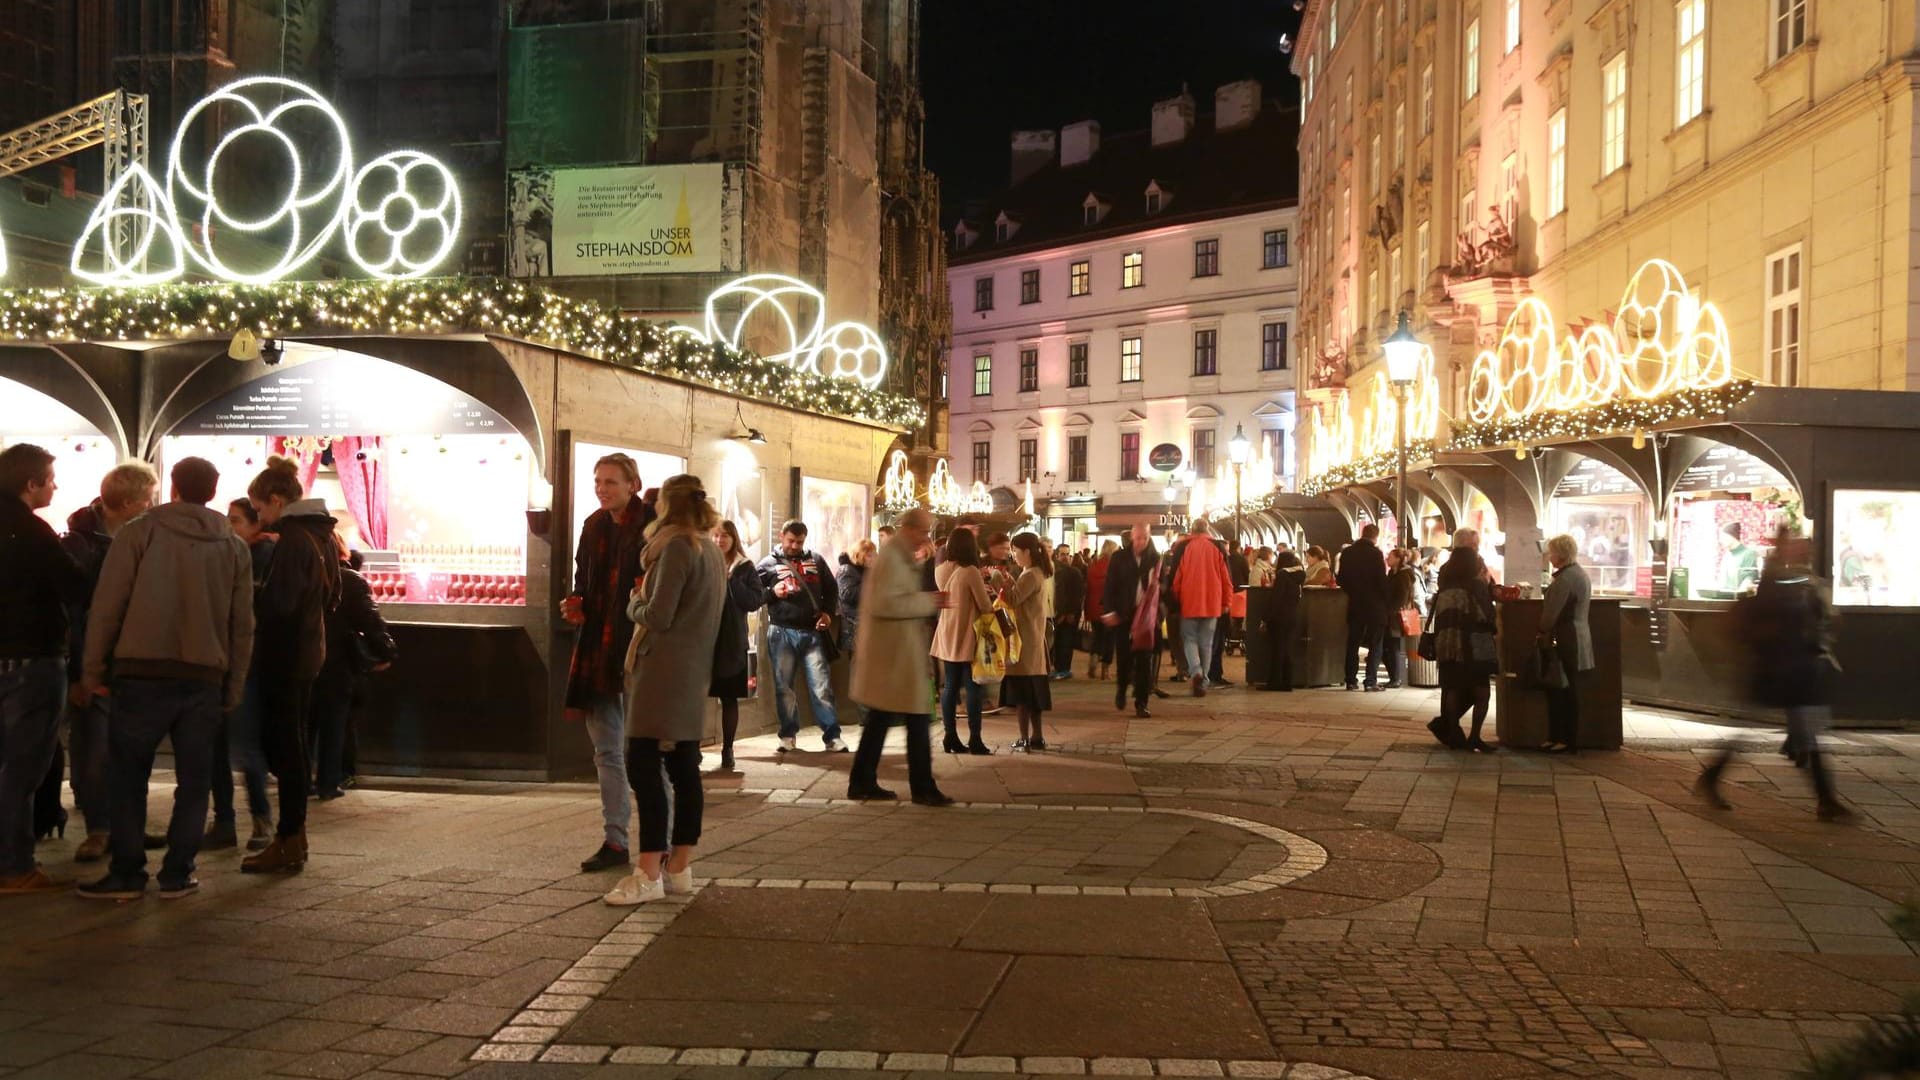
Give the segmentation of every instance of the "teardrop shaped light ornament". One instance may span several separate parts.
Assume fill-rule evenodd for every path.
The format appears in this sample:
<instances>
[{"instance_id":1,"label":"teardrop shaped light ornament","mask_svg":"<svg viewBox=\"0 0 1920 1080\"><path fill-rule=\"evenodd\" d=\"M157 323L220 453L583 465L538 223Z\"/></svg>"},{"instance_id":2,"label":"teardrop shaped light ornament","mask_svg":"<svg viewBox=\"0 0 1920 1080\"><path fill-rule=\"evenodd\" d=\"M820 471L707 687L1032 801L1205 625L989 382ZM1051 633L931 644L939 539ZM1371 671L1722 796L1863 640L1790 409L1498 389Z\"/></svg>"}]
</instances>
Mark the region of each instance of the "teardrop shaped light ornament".
<instances>
[{"instance_id":1,"label":"teardrop shaped light ornament","mask_svg":"<svg viewBox=\"0 0 1920 1080\"><path fill-rule=\"evenodd\" d=\"M185 243L166 195L144 167L134 163L123 173L95 207L71 253L70 272L76 277L96 285L130 287L162 284L179 278L185 271ZM113 232L123 221L137 232L124 252L113 243ZM86 266L89 247L97 243L100 254L98 269ZM163 260L159 269L149 269L149 261L157 256Z\"/></svg>"}]
</instances>

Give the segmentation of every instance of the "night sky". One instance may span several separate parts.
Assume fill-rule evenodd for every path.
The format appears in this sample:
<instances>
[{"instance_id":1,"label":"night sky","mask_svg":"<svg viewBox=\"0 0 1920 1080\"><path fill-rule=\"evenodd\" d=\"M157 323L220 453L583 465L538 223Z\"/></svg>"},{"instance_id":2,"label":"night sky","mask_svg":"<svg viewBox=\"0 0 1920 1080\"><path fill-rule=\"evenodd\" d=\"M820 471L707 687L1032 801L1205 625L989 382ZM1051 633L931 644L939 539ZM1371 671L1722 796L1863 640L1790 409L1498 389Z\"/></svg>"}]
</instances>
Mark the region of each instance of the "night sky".
<instances>
[{"instance_id":1,"label":"night sky","mask_svg":"<svg viewBox=\"0 0 1920 1080\"><path fill-rule=\"evenodd\" d=\"M1210 112L1213 89L1221 83L1252 77L1264 82L1268 99L1298 103L1298 85L1277 45L1282 33L1295 34L1299 17L1291 0L1190 0L1172 4L1142 0L924 0L922 50L928 165L941 179L949 218L969 199L990 193L1008 181L1008 140L1011 130L1054 128L1082 119L1097 119L1107 134L1147 128L1152 102L1178 94L1182 81L1190 85L1200 113Z\"/></svg>"}]
</instances>

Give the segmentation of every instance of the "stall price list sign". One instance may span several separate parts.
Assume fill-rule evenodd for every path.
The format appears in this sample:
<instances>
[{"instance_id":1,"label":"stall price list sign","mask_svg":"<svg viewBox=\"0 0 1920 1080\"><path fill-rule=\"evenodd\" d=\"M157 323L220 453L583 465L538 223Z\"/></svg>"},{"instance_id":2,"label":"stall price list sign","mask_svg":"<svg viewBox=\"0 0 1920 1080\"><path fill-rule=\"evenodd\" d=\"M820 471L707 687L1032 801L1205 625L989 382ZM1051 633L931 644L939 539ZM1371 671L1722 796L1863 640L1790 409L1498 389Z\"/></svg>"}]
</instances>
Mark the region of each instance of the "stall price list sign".
<instances>
[{"instance_id":1,"label":"stall price list sign","mask_svg":"<svg viewBox=\"0 0 1920 1080\"><path fill-rule=\"evenodd\" d=\"M498 413L458 389L433 378L389 362L350 354L336 353L272 371L199 408L175 433L205 435L482 434L515 430Z\"/></svg>"}]
</instances>

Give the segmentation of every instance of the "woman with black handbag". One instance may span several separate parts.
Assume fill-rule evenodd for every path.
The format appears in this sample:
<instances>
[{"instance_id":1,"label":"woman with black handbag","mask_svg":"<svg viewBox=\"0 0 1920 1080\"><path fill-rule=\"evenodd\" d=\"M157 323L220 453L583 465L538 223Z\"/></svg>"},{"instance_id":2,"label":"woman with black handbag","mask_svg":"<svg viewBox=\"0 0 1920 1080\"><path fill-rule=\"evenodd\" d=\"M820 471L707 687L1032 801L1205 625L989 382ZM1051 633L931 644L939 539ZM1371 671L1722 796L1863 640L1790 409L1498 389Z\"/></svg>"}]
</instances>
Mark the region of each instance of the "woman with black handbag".
<instances>
[{"instance_id":1,"label":"woman with black handbag","mask_svg":"<svg viewBox=\"0 0 1920 1080\"><path fill-rule=\"evenodd\" d=\"M1439 589L1433 604L1434 658L1438 664L1442 698L1441 713L1427 725L1439 741L1450 748L1492 752L1480 737L1491 703L1490 679L1497 669L1497 649L1495 641L1495 611L1489 581L1479 554L1468 546L1456 547L1439 573ZM1462 735L1459 722L1471 707L1473 716L1470 734Z\"/></svg>"},{"instance_id":2,"label":"woman with black handbag","mask_svg":"<svg viewBox=\"0 0 1920 1080\"><path fill-rule=\"evenodd\" d=\"M1547 557L1554 570L1553 580L1545 592L1541 613L1538 646L1552 648L1561 673L1557 679L1547 672L1548 741L1541 749L1550 752L1578 752L1578 675L1594 669L1595 663L1588 615L1592 588L1584 568L1577 562L1578 544L1570 535L1561 534L1546 541Z\"/></svg>"}]
</instances>

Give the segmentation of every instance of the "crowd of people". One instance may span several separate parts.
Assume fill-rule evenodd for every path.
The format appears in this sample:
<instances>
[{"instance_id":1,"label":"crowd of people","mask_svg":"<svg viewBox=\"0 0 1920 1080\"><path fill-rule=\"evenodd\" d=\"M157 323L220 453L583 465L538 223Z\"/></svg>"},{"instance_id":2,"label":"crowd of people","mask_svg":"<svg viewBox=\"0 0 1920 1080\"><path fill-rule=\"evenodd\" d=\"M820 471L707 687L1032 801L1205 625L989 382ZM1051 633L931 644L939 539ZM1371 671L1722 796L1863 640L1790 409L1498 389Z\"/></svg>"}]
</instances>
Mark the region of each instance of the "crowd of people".
<instances>
[{"instance_id":1,"label":"crowd of people","mask_svg":"<svg viewBox=\"0 0 1920 1080\"><path fill-rule=\"evenodd\" d=\"M779 756L799 751L801 694L826 754L851 753L847 797L891 801L877 773L889 729L905 727L910 799L925 807L951 804L934 779L930 729L937 706L947 754L993 755L981 718L1004 709L1017 714L1012 752L1045 753L1054 683L1074 678L1075 652L1088 652L1087 679L1114 682L1114 708L1150 719L1164 661L1193 697L1224 687L1222 655L1261 634L1266 691L1290 692L1305 589L1338 588L1346 597L1345 689L1370 693L1405 685L1413 658L1435 661L1442 706L1428 727L1444 746L1481 753L1498 657L1495 584L1474 529L1458 529L1448 550L1383 548L1372 523L1333 557L1320 546L1246 549L1217 537L1203 518L1162 551L1143 524L1094 552L996 531L967 516L936 537L930 514L915 509L830 561L809 548L806 522L787 521L773 551L755 563L735 523L721 519L698 476L681 474L645 491L634 459L615 452L594 464L595 511L584 521L561 617L577 630L565 688L566 713L584 727L598 777L604 834L581 871L626 870L605 901L626 906L689 891L703 817L702 748L710 699L720 712L719 770L734 772L741 703L759 690L752 614L763 611ZM398 659L391 635L323 501L307 497L294 462L275 457L225 513L210 506L220 478L212 463L189 456L172 465L165 503L154 470L137 462L114 469L61 537L38 516L57 490L52 454L25 443L0 451L0 895L65 888L34 859L35 841L66 826L59 800L65 759L86 831L76 861L110 860L105 876L78 885L80 896L124 900L145 895L148 850L165 848L157 878L162 898L192 894L200 851L239 845L233 773L240 770L254 826L243 872L295 871L307 861L307 800L339 798L353 777L352 703L361 680ZM1767 680L1761 697L1789 712L1789 755L1810 771L1824 818L1844 817L1817 746L1828 716L1827 610L1796 546L1783 536L1746 614ZM1548 720L1547 752L1578 752L1582 678L1596 665L1588 611L1593 590L1572 535L1545 542L1553 576L1543 595L1536 646ZM170 741L178 788L165 835L146 833L148 782L161 741ZM844 739L832 671L844 656L858 750ZM1701 791L1717 803L1724 757L1702 776Z\"/></svg>"}]
</instances>

